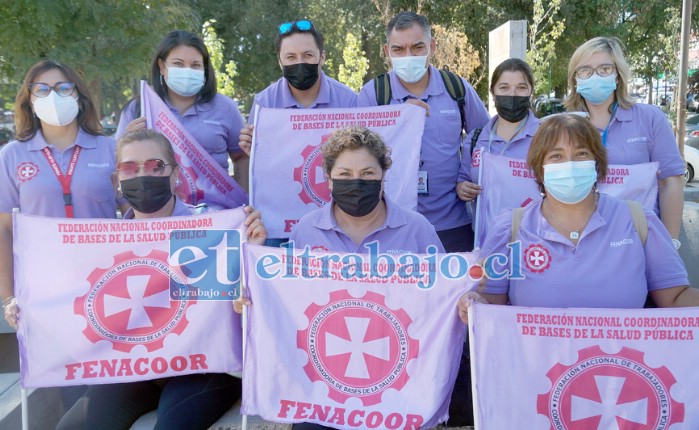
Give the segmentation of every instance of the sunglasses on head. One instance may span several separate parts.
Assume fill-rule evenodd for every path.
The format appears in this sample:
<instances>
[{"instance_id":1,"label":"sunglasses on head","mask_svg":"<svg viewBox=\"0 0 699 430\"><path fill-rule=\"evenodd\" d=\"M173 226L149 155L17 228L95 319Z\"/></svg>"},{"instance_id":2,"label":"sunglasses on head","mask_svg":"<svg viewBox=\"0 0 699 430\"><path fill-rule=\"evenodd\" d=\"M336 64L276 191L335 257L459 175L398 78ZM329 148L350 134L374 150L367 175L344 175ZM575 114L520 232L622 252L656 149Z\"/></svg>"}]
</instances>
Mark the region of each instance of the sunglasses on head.
<instances>
[{"instance_id":1,"label":"sunglasses on head","mask_svg":"<svg viewBox=\"0 0 699 430\"><path fill-rule=\"evenodd\" d=\"M168 164L160 159L149 159L140 164L134 161L126 161L118 163L117 170L122 177L135 177L138 173L139 169L142 168L145 175L148 176L163 176L167 166L172 166L172 164Z\"/></svg>"},{"instance_id":2,"label":"sunglasses on head","mask_svg":"<svg viewBox=\"0 0 699 430\"><path fill-rule=\"evenodd\" d=\"M290 32L295 26L299 31L309 31L313 28L313 24L308 20L298 20L300 21L289 22L283 23L279 25L279 34L283 35Z\"/></svg>"}]
</instances>

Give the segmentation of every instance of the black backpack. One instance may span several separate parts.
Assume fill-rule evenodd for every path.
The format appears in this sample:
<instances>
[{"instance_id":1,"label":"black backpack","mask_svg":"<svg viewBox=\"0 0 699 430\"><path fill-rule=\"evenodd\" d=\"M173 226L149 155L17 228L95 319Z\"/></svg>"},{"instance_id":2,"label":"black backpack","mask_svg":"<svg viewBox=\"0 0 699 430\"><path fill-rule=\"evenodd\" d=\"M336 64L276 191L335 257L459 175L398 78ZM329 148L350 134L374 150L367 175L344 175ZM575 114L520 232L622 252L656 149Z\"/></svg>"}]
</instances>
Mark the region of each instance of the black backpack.
<instances>
[{"instance_id":1,"label":"black backpack","mask_svg":"<svg viewBox=\"0 0 699 430\"><path fill-rule=\"evenodd\" d=\"M464 109L465 103L465 88L461 78L457 75L447 70L440 69L439 71L445 84L446 88L452 99L456 101L458 105L461 121L461 134L466 134L466 125ZM381 74L374 79L374 88L375 88L377 104L381 106L389 104L391 99L392 94L390 84L390 80L388 74Z\"/></svg>"}]
</instances>

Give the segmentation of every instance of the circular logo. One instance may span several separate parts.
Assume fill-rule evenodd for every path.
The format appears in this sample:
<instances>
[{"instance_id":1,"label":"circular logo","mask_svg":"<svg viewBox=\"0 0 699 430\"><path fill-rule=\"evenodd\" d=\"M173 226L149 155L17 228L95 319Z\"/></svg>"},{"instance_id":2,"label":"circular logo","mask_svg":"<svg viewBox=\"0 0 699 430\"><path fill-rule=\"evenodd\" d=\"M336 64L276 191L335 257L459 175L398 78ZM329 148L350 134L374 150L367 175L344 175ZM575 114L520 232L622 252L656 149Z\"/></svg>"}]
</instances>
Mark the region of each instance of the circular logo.
<instances>
[{"instance_id":1,"label":"circular logo","mask_svg":"<svg viewBox=\"0 0 699 430\"><path fill-rule=\"evenodd\" d=\"M111 341L114 349L128 353L135 345L145 345L149 352L162 348L165 336L174 333L181 334L187 324L186 311L196 300L170 301L170 277L180 284L184 284L178 275L170 270L168 263L168 253L154 249L148 256L139 257L129 251L115 256L113 266L106 269L99 268L92 271L87 280L90 285L89 291L83 296L76 298L73 311L87 320L87 327L82 331L88 339L94 343L103 340Z\"/></svg>"},{"instance_id":2,"label":"circular logo","mask_svg":"<svg viewBox=\"0 0 699 430\"><path fill-rule=\"evenodd\" d=\"M670 428L674 423L681 423L684 419L684 405L675 401L670 394L670 389L676 380L666 367L651 368L645 364L643 352L626 347L616 354L606 354L597 345L579 350L577 362L569 366L557 364L547 374L553 386L548 393L538 395L536 412L548 417L553 429L579 430L623 428L632 428L636 430L661 430Z\"/></svg>"},{"instance_id":3,"label":"circular logo","mask_svg":"<svg viewBox=\"0 0 699 430\"><path fill-rule=\"evenodd\" d=\"M551 263L551 256L549 251L542 244L533 244L525 249L524 253L525 263L530 271L540 273L549 268Z\"/></svg>"},{"instance_id":4,"label":"circular logo","mask_svg":"<svg viewBox=\"0 0 699 430\"><path fill-rule=\"evenodd\" d=\"M343 404L348 397L359 397L365 407L381 402L382 392L389 388L400 390L408 382L407 363L418 356L419 342L408 336L407 329L412 321L404 310L393 310L386 308L384 295L368 291L361 299L352 298L345 289L331 293L329 303L323 307L313 303L304 311L309 321L308 327L297 334L297 346L308 354L309 360L304 369L311 381L321 381L328 385L330 398Z\"/></svg>"},{"instance_id":5,"label":"circular logo","mask_svg":"<svg viewBox=\"0 0 699 430\"><path fill-rule=\"evenodd\" d=\"M181 157L178 157L179 169L179 178L180 182L176 187L175 192L180 199L186 203L192 205L196 205L204 199L204 191L197 187L196 183L198 176L193 167L185 167L181 161Z\"/></svg>"},{"instance_id":6,"label":"circular logo","mask_svg":"<svg viewBox=\"0 0 699 430\"><path fill-rule=\"evenodd\" d=\"M31 162L21 162L17 167L16 172L16 176L19 181L24 182L30 180L38 175L39 169L37 165Z\"/></svg>"},{"instance_id":7,"label":"circular logo","mask_svg":"<svg viewBox=\"0 0 699 430\"><path fill-rule=\"evenodd\" d=\"M330 192L323 169L323 158L320 150L323 143L328 139L329 135L325 135L322 139L320 144L316 146L309 145L303 150L301 154L303 161L302 165L294 168L294 180L301 184L301 189L299 196L303 202L308 204L312 203L318 206L323 206L330 201Z\"/></svg>"},{"instance_id":8,"label":"circular logo","mask_svg":"<svg viewBox=\"0 0 699 430\"><path fill-rule=\"evenodd\" d=\"M479 167L481 162L481 153L482 149L478 147L472 154L472 167Z\"/></svg>"}]
</instances>

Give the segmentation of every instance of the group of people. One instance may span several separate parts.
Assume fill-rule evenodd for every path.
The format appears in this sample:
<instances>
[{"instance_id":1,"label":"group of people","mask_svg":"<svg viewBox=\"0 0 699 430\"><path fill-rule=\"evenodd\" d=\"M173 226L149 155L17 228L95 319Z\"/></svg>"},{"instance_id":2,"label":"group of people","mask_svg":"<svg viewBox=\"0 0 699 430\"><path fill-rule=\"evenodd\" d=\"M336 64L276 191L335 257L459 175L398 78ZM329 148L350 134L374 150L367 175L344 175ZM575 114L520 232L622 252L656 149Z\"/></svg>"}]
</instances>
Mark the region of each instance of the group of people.
<instances>
[{"instance_id":1,"label":"group of people","mask_svg":"<svg viewBox=\"0 0 699 430\"><path fill-rule=\"evenodd\" d=\"M338 252L367 252L363 245L378 239L381 251L422 253L431 244L442 252L465 252L473 250L473 232L468 204L479 198L478 168L475 155L487 151L527 161L543 196L522 210L505 210L488 229L480 255L502 252L513 240L546 246L557 263L548 270L526 273L525 279L488 281L477 291L465 293L454 309L466 323L470 301L530 306L641 308L649 294L658 306L699 306L699 292L689 287L688 276L677 250L682 213L684 165L668 122L656 107L636 104L627 94L630 71L618 39L597 37L579 46L571 59L568 72L570 93L565 104L569 110L586 111L589 118L565 114L540 122L530 109L535 83L530 67L520 59L507 59L494 70L490 87L497 114L491 118L472 86L460 77L465 92L460 101L453 98L440 71L429 63L437 48L426 16L402 11L387 24L384 52L392 68L383 79L390 97L378 94L373 79L357 93L323 73L325 56L323 36L309 19L279 25L275 47L283 77L256 95L246 125L235 102L217 92L215 74L203 39L186 31L172 31L160 43L152 61L150 84L187 131L224 168L231 158L239 184L248 187L247 164L252 144L254 114L257 106L275 108L345 108L407 103L424 107L426 118L420 153L417 213L400 207L383 194L385 172L392 166L390 152L379 135L363 127L336 130L322 147L324 169L333 201L303 217L290 233L296 247L312 246ZM51 217L116 218L118 209L125 219L188 215L202 209L185 205L175 197L179 165L167 138L147 128L137 99L126 104L117 131L118 143L102 135L97 112L84 82L72 68L46 59L29 70L15 99L16 140L0 153L0 289L6 320L15 328L21 314L13 294L12 210ZM241 396L240 380L226 374L204 374L133 383L92 386L61 420L60 429L87 428L127 429L143 413L158 408L157 428L208 428ZM597 192L596 183L604 179L608 164L635 164L658 161L658 205L654 212ZM452 395L449 425L459 426L473 424L467 347ZM246 206L247 241L277 245L282 239L269 240L259 211ZM319 427L314 424L298 424L297 428Z\"/></svg>"}]
</instances>

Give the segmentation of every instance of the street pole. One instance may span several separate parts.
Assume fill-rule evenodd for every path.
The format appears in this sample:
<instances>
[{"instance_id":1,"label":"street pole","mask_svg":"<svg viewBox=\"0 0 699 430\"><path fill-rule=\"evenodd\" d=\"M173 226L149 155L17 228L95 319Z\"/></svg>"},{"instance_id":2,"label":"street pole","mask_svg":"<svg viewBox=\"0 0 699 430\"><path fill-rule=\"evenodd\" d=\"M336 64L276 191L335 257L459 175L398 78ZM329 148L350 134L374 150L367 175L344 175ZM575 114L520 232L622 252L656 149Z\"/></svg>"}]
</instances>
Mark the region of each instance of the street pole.
<instances>
[{"instance_id":1,"label":"street pole","mask_svg":"<svg viewBox=\"0 0 699 430\"><path fill-rule=\"evenodd\" d=\"M688 57L690 26L692 4L692 0L683 0L682 22L681 33L681 53L679 69L679 81L676 122L676 137L679 150L684 159L684 146L685 128L686 108Z\"/></svg>"}]
</instances>

